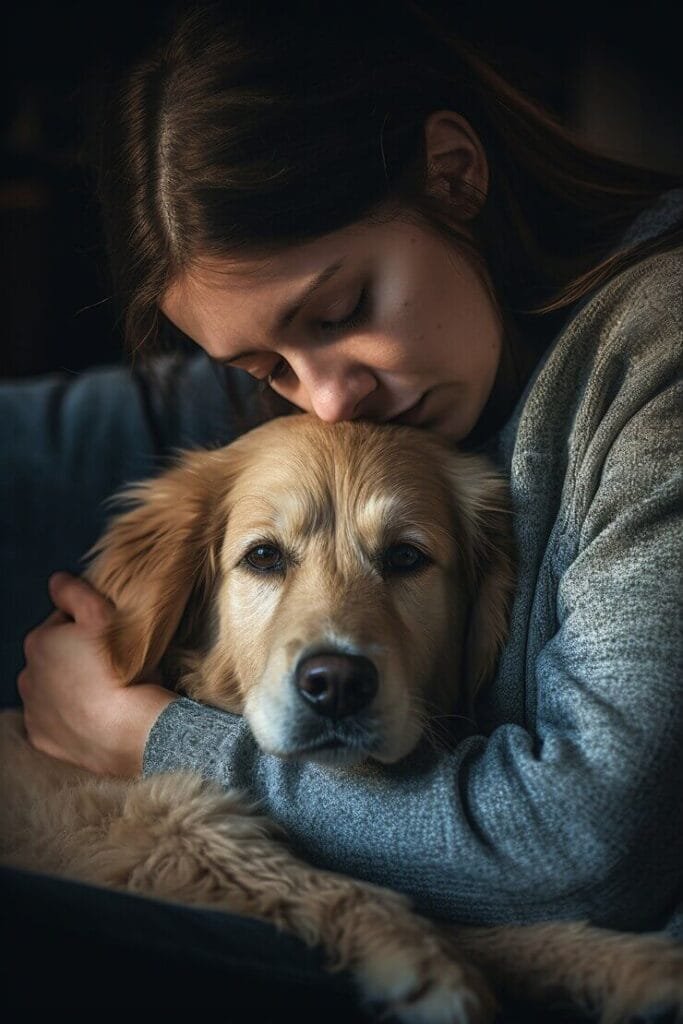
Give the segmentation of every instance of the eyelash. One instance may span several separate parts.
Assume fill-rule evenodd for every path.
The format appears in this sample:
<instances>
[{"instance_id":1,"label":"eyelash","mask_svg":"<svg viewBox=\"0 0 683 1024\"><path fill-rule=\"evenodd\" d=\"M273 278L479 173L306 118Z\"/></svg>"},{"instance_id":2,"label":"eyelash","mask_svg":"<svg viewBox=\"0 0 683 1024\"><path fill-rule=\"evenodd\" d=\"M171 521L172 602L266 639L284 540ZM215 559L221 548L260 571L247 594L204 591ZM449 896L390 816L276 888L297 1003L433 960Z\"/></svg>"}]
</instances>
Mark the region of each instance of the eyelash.
<instances>
[{"instance_id":1,"label":"eyelash","mask_svg":"<svg viewBox=\"0 0 683 1024\"><path fill-rule=\"evenodd\" d=\"M323 331L327 333L332 333L337 330L349 328L357 326L367 318L368 312L368 295L367 288L364 287L361 292L358 303L350 315L343 319L338 321L321 321L320 326Z\"/></svg>"},{"instance_id":2,"label":"eyelash","mask_svg":"<svg viewBox=\"0 0 683 1024\"><path fill-rule=\"evenodd\" d=\"M368 319L369 313L368 291L365 286L361 292L357 305L350 315L340 321L321 321L319 327L326 334L333 334L343 329L350 329L363 323ZM288 365L284 359L279 359L271 372L258 381L263 384L268 384L282 376L288 370Z\"/></svg>"}]
</instances>

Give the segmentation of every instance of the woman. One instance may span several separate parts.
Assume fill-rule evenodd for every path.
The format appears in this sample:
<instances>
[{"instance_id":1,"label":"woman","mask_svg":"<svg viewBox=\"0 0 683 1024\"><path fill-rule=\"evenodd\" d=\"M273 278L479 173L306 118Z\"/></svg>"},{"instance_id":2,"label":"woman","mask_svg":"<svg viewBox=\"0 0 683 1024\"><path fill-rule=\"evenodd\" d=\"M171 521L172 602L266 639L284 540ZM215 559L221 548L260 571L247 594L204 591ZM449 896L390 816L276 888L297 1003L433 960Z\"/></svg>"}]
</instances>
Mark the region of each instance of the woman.
<instances>
[{"instance_id":1,"label":"woman","mask_svg":"<svg viewBox=\"0 0 683 1024\"><path fill-rule=\"evenodd\" d=\"M97 771L123 775L192 767L255 795L307 859L409 892L423 910L462 922L532 921L551 917L586 918L609 927L676 930L683 858L680 586L674 566L680 537L678 454L683 190L675 177L634 169L588 152L414 4L370 5L361 22L340 11L314 26L294 8L193 14L131 77L110 116L103 184L110 250L132 349L148 348L166 319L219 361L257 377L288 410L305 409L330 422L359 417L416 425L492 455L510 478L520 563L510 640L481 713L482 732L436 758L339 776L261 755L242 720L169 693L153 680L125 688L97 655L96 640L109 609L80 579L59 573L49 584L57 611L32 634L19 684L30 738L38 748Z\"/></svg>"}]
</instances>

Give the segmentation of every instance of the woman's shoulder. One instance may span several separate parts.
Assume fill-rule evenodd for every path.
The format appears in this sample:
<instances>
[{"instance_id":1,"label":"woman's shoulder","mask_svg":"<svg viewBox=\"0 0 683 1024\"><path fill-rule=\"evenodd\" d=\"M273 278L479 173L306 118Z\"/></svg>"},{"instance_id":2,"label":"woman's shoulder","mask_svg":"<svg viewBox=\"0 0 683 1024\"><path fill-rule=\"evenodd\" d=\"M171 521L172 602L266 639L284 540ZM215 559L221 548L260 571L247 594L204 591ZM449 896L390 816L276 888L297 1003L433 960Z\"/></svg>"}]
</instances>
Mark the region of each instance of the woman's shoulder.
<instances>
[{"instance_id":1,"label":"woman's shoulder","mask_svg":"<svg viewBox=\"0 0 683 1024\"><path fill-rule=\"evenodd\" d=\"M679 372L683 342L683 245L647 257L620 272L592 295L570 317L542 369L537 382L544 389L558 389L570 401L573 394L578 402L587 393L599 389L611 395L618 385L622 388L635 385L642 375L654 373L661 380Z\"/></svg>"},{"instance_id":2,"label":"woman's shoulder","mask_svg":"<svg viewBox=\"0 0 683 1024\"><path fill-rule=\"evenodd\" d=\"M683 309L683 242L670 248L645 257L638 262L621 271L588 299L584 307L577 311L571 322L582 325L582 315L605 322L605 328L609 327L615 315L621 316L626 329L632 324L641 328L644 323L660 323L670 321L672 330L681 329Z\"/></svg>"},{"instance_id":3,"label":"woman's shoulder","mask_svg":"<svg viewBox=\"0 0 683 1024\"><path fill-rule=\"evenodd\" d=\"M578 306L570 322L578 330L599 325L602 329L597 339L609 347L619 347L620 338L632 350L648 350L663 333L680 337L683 315L683 238L683 187L663 193L656 203L642 212L629 226L611 255L616 258L643 247L643 256L617 273ZM648 247L658 247L648 255Z\"/></svg>"},{"instance_id":4,"label":"woman's shoulder","mask_svg":"<svg viewBox=\"0 0 683 1024\"><path fill-rule=\"evenodd\" d=\"M680 236L683 225L683 187L665 192L655 204L641 213L630 225L612 254L615 258L644 246L643 257L622 269L578 303L567 318L564 328L549 353L547 364L561 366L564 375L572 365L578 373L586 369L592 372L627 354L634 370L640 358L667 352L671 357L680 347L683 336L683 243ZM665 244L648 255L648 246Z\"/></svg>"},{"instance_id":5,"label":"woman's shoulder","mask_svg":"<svg viewBox=\"0 0 683 1024\"><path fill-rule=\"evenodd\" d=\"M514 415L499 438L503 463L524 452L565 462L567 454L601 446L605 455L626 421L639 413L655 396L680 381L683 345L683 246L649 256L620 272L575 310L527 387Z\"/></svg>"},{"instance_id":6,"label":"woman's shoulder","mask_svg":"<svg viewBox=\"0 0 683 1024\"><path fill-rule=\"evenodd\" d=\"M683 188L665 194L655 206L635 219L610 255L611 260L626 258L626 265L577 305L576 315L592 307L609 307L614 305L637 312L643 303L657 302L658 296L663 295L674 300L679 309L683 292L681 288L681 268L683 264Z\"/></svg>"}]
</instances>

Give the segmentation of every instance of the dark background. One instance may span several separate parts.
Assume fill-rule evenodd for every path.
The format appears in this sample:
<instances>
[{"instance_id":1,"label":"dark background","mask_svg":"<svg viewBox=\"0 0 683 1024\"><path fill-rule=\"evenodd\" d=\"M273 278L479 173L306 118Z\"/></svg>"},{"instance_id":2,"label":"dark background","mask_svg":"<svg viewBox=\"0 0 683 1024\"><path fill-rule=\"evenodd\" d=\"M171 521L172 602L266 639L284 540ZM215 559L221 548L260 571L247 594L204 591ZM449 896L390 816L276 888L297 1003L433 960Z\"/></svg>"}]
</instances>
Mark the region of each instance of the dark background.
<instances>
[{"instance_id":1,"label":"dark background","mask_svg":"<svg viewBox=\"0 0 683 1024\"><path fill-rule=\"evenodd\" d=\"M87 366L123 360L119 329L108 291L93 184L82 148L105 81L140 52L168 15L169 3L41 3L29 0L5 12L1 121L0 226L3 334L0 376L15 377L55 370L78 372ZM514 83L540 98L589 143L606 152L650 167L683 172L683 51L673 2L571 4L456 2L424 0L424 6L442 13L465 36L476 42ZM325 3L313 6L324 17Z\"/></svg>"}]
</instances>

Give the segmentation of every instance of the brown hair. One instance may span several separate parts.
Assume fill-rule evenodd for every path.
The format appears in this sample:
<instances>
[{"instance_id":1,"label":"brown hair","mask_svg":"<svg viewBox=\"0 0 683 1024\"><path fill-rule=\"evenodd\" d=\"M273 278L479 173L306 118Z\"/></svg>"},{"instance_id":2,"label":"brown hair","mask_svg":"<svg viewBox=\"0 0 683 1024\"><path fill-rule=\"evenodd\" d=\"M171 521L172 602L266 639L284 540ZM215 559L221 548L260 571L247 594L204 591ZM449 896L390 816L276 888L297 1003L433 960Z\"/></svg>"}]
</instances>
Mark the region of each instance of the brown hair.
<instances>
[{"instance_id":1,"label":"brown hair","mask_svg":"<svg viewBox=\"0 0 683 1024\"><path fill-rule=\"evenodd\" d=\"M498 73L413 0L381 0L364 6L362 20L353 5L327 5L322 15L310 2L217 4L186 11L167 39L130 73L108 112L100 189L116 292L124 312L128 348L148 347L159 332L159 300L173 278L199 253L259 259L362 220L381 221L399 212L431 225L485 270L504 317L543 348L551 336L552 316L655 248L673 244L673 234L617 254L613 251L628 223L664 191L681 183L675 176L630 166L588 150L537 104L504 81ZM449 203L427 192L423 125L429 113L450 108L465 117L481 140L489 161L490 185L486 200L454 180ZM458 211L466 215L474 242L463 232Z\"/></svg>"}]
</instances>

